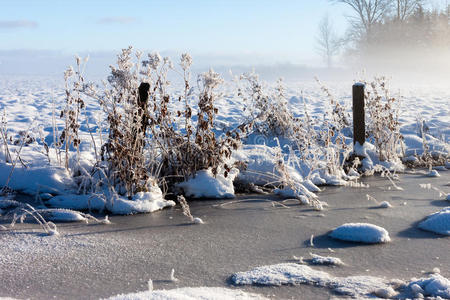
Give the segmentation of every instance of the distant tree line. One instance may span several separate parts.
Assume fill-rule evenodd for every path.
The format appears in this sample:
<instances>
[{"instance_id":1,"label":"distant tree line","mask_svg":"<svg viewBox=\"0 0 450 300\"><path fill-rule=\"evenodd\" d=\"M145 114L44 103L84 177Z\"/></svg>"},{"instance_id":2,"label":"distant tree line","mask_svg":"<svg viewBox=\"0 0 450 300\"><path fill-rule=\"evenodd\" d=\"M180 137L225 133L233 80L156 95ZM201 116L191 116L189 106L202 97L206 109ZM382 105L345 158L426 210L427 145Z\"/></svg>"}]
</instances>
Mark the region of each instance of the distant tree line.
<instances>
[{"instance_id":1,"label":"distant tree line","mask_svg":"<svg viewBox=\"0 0 450 300\"><path fill-rule=\"evenodd\" d=\"M344 37L338 38L334 33L332 26L328 25L328 35L322 34L324 30L324 24L330 23L324 19L319 26L318 44L323 53L336 54L338 48L342 48L347 56L360 60L378 62L382 59L389 63L397 63L401 61L407 61L427 64L432 60L438 61L450 57L450 5L438 8L433 8L424 0L331 0L329 2L345 4L354 12L348 17L349 29ZM324 52L319 43L325 39L323 38L331 35L329 44L333 49ZM329 56L326 60L329 66L331 58Z\"/></svg>"}]
</instances>

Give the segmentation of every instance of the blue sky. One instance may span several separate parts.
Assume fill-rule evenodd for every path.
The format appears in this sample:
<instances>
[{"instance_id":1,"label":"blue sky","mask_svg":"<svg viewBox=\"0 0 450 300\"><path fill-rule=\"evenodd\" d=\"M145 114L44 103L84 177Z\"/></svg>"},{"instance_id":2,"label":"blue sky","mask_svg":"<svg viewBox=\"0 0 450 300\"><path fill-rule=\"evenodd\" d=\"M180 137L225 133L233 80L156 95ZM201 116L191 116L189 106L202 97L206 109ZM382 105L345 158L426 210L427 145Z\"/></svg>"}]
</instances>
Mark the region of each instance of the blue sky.
<instances>
[{"instance_id":1,"label":"blue sky","mask_svg":"<svg viewBox=\"0 0 450 300\"><path fill-rule=\"evenodd\" d=\"M335 24L337 31L343 33L346 27L345 14L349 13L344 6L331 4L326 0L188 0L87 1L39 0L0 0L0 50L13 50L17 49L58 51L68 54L104 51L116 51L129 45L142 50L156 50L170 52L190 52L194 55L229 58L238 57L258 60L262 63L292 63L303 64L320 61L320 57L315 53L315 38L319 21L327 12Z\"/></svg>"}]
</instances>

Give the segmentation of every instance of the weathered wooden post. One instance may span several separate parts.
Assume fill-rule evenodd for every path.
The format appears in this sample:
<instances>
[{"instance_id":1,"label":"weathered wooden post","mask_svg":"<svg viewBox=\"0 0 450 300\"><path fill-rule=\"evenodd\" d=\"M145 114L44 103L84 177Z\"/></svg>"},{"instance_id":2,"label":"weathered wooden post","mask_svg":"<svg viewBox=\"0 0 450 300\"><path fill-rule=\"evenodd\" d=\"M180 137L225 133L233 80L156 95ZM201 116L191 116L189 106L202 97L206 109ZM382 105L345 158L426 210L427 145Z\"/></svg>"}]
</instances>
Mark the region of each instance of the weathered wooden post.
<instances>
[{"instance_id":1,"label":"weathered wooden post","mask_svg":"<svg viewBox=\"0 0 450 300\"><path fill-rule=\"evenodd\" d=\"M148 123L148 117L147 108L148 104L147 102L149 97L148 92L150 88L150 84L142 82L139 87L138 90L139 96L138 101L138 105L140 109L140 113L142 114L142 118L141 122L140 131L144 133L145 136L145 134Z\"/></svg>"},{"instance_id":2,"label":"weathered wooden post","mask_svg":"<svg viewBox=\"0 0 450 300\"><path fill-rule=\"evenodd\" d=\"M364 84L360 83L355 83L352 90L353 96L353 143L355 145L357 141L361 145L363 145L365 141L365 121L364 88Z\"/></svg>"},{"instance_id":3,"label":"weathered wooden post","mask_svg":"<svg viewBox=\"0 0 450 300\"><path fill-rule=\"evenodd\" d=\"M148 92L150 88L149 83L142 82L138 89L138 97L137 102L138 108L138 112L141 117L140 124L136 124L135 132L134 136L134 140L139 148L138 147L139 151L142 151L145 145L145 138L148 122L148 110L147 112L148 104L148 96L149 98ZM138 123L139 118L135 117L134 120L135 123ZM142 133L142 135L138 140L138 134Z\"/></svg>"}]
</instances>

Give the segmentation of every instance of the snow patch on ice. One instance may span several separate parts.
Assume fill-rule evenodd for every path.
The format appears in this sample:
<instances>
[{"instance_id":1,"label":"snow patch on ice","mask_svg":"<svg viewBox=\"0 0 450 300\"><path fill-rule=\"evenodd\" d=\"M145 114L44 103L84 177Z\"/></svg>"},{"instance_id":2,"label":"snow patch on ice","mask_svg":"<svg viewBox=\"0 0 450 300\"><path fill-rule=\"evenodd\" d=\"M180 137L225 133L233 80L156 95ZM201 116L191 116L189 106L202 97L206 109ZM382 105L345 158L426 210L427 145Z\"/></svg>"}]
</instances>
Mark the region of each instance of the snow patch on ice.
<instances>
[{"instance_id":1,"label":"snow patch on ice","mask_svg":"<svg viewBox=\"0 0 450 300\"><path fill-rule=\"evenodd\" d=\"M384 201L380 203L378 207L381 208L391 208L392 206L388 201Z\"/></svg>"},{"instance_id":2,"label":"snow patch on ice","mask_svg":"<svg viewBox=\"0 0 450 300\"><path fill-rule=\"evenodd\" d=\"M269 286L292 285L306 284L321 287L327 287L337 293L359 299L375 298L374 296L382 298L409 299L417 297L420 292L423 296L434 297L441 297L446 299L450 299L450 280L438 274L432 274L428 278L414 279L407 283L397 279L388 280L388 279L371 276L361 276L335 277L326 272L313 269L306 265L291 263L284 263L274 265L262 266L246 272L239 272L232 275L230 280L237 285L265 285Z\"/></svg>"},{"instance_id":3,"label":"snow patch on ice","mask_svg":"<svg viewBox=\"0 0 450 300\"><path fill-rule=\"evenodd\" d=\"M160 210L166 207L175 206L175 202L170 200L165 200L161 191L158 186L153 186L149 192L138 192L130 201L128 198L121 196L112 196L106 195L102 196L96 195L81 195L69 194L56 196L50 199L47 203L54 207L78 210L91 210L100 211L107 210L114 214L125 215L139 213L148 213Z\"/></svg>"},{"instance_id":4,"label":"snow patch on ice","mask_svg":"<svg viewBox=\"0 0 450 300\"><path fill-rule=\"evenodd\" d=\"M346 223L334 229L329 235L333 238L346 241L368 243L383 243L391 241L387 230L379 226L367 223Z\"/></svg>"},{"instance_id":5,"label":"snow patch on ice","mask_svg":"<svg viewBox=\"0 0 450 300\"><path fill-rule=\"evenodd\" d=\"M197 217L196 216L193 220L193 223L196 224L204 224L204 222L201 218Z\"/></svg>"},{"instance_id":6,"label":"snow patch on ice","mask_svg":"<svg viewBox=\"0 0 450 300\"><path fill-rule=\"evenodd\" d=\"M445 299L450 299L450 280L438 274L433 274L428 278L423 278L413 281L408 284L407 289L405 294L409 296L417 296L420 292L423 296L436 297L441 297Z\"/></svg>"},{"instance_id":7,"label":"snow patch on ice","mask_svg":"<svg viewBox=\"0 0 450 300\"><path fill-rule=\"evenodd\" d=\"M76 211L67 209L37 209L36 212L42 216L46 221L61 222L72 222L87 221L86 217L82 214Z\"/></svg>"},{"instance_id":8,"label":"snow patch on ice","mask_svg":"<svg viewBox=\"0 0 450 300\"><path fill-rule=\"evenodd\" d=\"M377 297L386 299L390 299L392 298L398 294L392 287L387 287L389 288L380 288L376 290L375 291L374 293Z\"/></svg>"},{"instance_id":9,"label":"snow patch on ice","mask_svg":"<svg viewBox=\"0 0 450 300\"><path fill-rule=\"evenodd\" d=\"M279 264L259 267L247 272L240 272L232 275L231 280L235 285L249 285L253 284L274 286L307 284L322 287L326 287L331 288L334 292L354 297L368 297L378 289L381 288L387 289L390 287L389 283L386 279L368 276L334 277L326 272L313 269L308 266L290 263Z\"/></svg>"},{"instance_id":10,"label":"snow patch on ice","mask_svg":"<svg viewBox=\"0 0 450 300\"><path fill-rule=\"evenodd\" d=\"M268 299L260 295L245 292L235 289L216 287L197 287L193 288L189 287L181 288L167 290L159 290L139 292L138 293L124 294L119 295L108 298L108 300L145 300L149 299L168 300L189 300L193 299L212 300L217 300L238 299L236 300L259 299L261 300Z\"/></svg>"},{"instance_id":11,"label":"snow patch on ice","mask_svg":"<svg viewBox=\"0 0 450 300\"><path fill-rule=\"evenodd\" d=\"M440 211L432 214L429 216L417 226L422 229L444 235L446 235L450 236L450 207L446 207Z\"/></svg>"},{"instance_id":12,"label":"snow patch on ice","mask_svg":"<svg viewBox=\"0 0 450 300\"><path fill-rule=\"evenodd\" d=\"M344 265L344 264L340 258L332 257L328 256L326 257L311 253L310 252L311 257L312 255L311 264L318 265L331 265L335 266Z\"/></svg>"},{"instance_id":13,"label":"snow patch on ice","mask_svg":"<svg viewBox=\"0 0 450 300\"><path fill-rule=\"evenodd\" d=\"M429 177L439 177L441 176L437 170L432 170L426 175Z\"/></svg>"}]
</instances>

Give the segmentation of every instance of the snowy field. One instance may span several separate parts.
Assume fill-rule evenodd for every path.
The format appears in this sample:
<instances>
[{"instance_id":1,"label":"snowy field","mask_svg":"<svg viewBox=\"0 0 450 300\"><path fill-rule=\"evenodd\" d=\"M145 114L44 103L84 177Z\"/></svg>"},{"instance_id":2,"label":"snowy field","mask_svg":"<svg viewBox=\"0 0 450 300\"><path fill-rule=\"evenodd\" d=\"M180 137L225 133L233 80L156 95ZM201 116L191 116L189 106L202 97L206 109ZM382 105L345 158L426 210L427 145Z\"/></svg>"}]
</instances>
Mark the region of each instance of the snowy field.
<instances>
[{"instance_id":1,"label":"snowy field","mask_svg":"<svg viewBox=\"0 0 450 300\"><path fill-rule=\"evenodd\" d=\"M115 258L127 260L126 253L130 254L132 264L145 264L147 258L137 254L139 249L159 247L157 241L147 242L148 234L114 237L114 233L124 229L113 224L101 213L96 219L85 213L87 209L119 215L166 210L149 215L116 218L137 218L136 230L154 229L151 220L161 224L161 231L168 233L157 252L149 251L149 263L158 265L156 271L167 272L166 279L152 271L144 272L142 266L136 267L140 273L131 276L131 289L121 282L112 294L105 292L105 285L97 282L99 292L91 291L94 298L144 291L138 294L117 296L113 299L184 299L203 297L207 299L247 299L291 297L297 292L290 287L287 292L252 288L224 289L227 277L236 285L311 285L325 287L329 292L357 297L406 298L424 296L450 298L450 283L448 279L450 220L449 202L450 182L448 154L450 150L450 91L448 87L391 85L390 92L400 100L400 131L404 138L403 162L412 161L426 151L446 157L446 162L432 170L421 169L412 174L410 169L397 180L396 171L405 171L399 160L383 165L371 147L360 149L368 157L363 167L375 169L377 164L382 164L389 177L364 181L355 170L326 172L326 157L313 168L308 162L292 163L293 158L285 140L258 133L251 133L231 159L247 162L247 170L232 169L227 176L213 176L210 170L199 171L196 176L177 185L187 197L229 199L236 197L233 179L252 187L251 192L260 192L262 187L288 174L290 184L275 189L259 203L255 212L250 202L223 202L221 209L195 210L196 204L191 205L192 221L205 224L179 228L181 212L174 201L167 199L157 185L149 191L136 193L131 200L123 196L108 200L116 194L82 194L83 183L61 165L52 146L55 140L54 128L61 132L65 123L59 116L65 102L64 81L56 78L2 77L0 81L0 110L2 114L2 142L0 157L0 186L6 185L17 193L32 195L27 199L38 213L48 221L89 221L89 225L65 225L46 223L39 229L30 223L30 217L10 231L7 213L15 205L14 196L0 198L1 235L0 278L7 281L14 293L0 288L0 296L40 297L57 294L62 298L73 298L73 292L58 291L51 283L52 275L39 277L35 272L54 272L65 275L64 284L69 290L89 283L83 282L82 270L69 261L75 257L87 270L91 267L83 261L87 256L96 269L86 271L90 279L97 274L106 281L111 276L111 284L119 282L118 266L124 268L129 275L133 268L124 261L112 268L116 273L110 274L108 253L123 251ZM287 82L284 91L288 109L296 118L310 117L320 121L332 108L327 97L316 82ZM107 134L101 110L95 100L85 102L80 125L80 156L78 173L95 165L95 145L100 145ZM221 85L215 105L218 109L214 130L218 135L243 123L247 104L238 96L233 82ZM225 218L224 228L235 222L244 226L262 226L237 220L243 217L259 218L258 213L266 214L266 208L276 211L274 225L246 231L247 236L242 236L235 227L222 243L230 252L225 254L206 238L219 235L220 214L229 206L251 212L247 215L236 214L231 219ZM197 267L185 262L178 264L172 248L187 230L192 240L188 242L195 248L197 239L202 245L194 250L204 253L213 250L204 266L196 256ZM266 232L273 238L279 233L281 239L291 239L295 231L304 231L290 244L283 246L298 248L299 252L278 248L272 243L261 245L261 252L253 250L246 254L243 239L262 239ZM351 82L322 82L347 113L351 112ZM398 252L388 249L379 266L376 249L383 251L391 246ZM171 268L182 269L182 284L178 287L177 272L170 274ZM174 251L183 261L183 252L191 249L187 246ZM101 243L95 236L109 231L107 238ZM69 282L73 267L79 282ZM174 111L182 110L182 104L175 103L169 108ZM416 263L424 270L404 271ZM366 267L358 266L358 256L364 257ZM241 257L242 267L232 261L234 256ZM184 92L173 87L170 92L178 96ZM351 144L351 134L345 134L344 143ZM363 273L372 268L376 270L373 277ZM282 169L277 168L280 159L287 161ZM410 251L416 251L411 261L406 261ZM23 276L27 278L27 284L17 284ZM284 263L293 257L300 258L294 263ZM323 224L315 230L313 224L322 220ZM49 269L54 254L58 262ZM434 246L427 258L427 244ZM203 272L198 280L187 280ZM33 296L32 289L39 289L39 295ZM333 199L330 190L341 195ZM289 211L285 217L279 212L284 209ZM46 295L44 286L53 286ZM329 185L346 186L334 190ZM305 287L308 293L314 294L313 288ZM343 199L350 194L354 202ZM312 205L317 211L299 204ZM48 207L76 210L53 210ZM171 265L164 263L166 254ZM40 261L34 270L34 259ZM252 262L250 257L263 257ZM283 217L291 218L283 225ZM361 242L364 246L355 246L354 242ZM382 243L374 246L365 245L369 243ZM43 144L50 146L48 154ZM44 230L50 236L38 234ZM293 226L284 232L284 226ZM181 288L169 291L161 289Z\"/></svg>"},{"instance_id":2,"label":"snowy field","mask_svg":"<svg viewBox=\"0 0 450 300\"><path fill-rule=\"evenodd\" d=\"M54 78L2 77L0 81L0 109L2 113L2 127L10 145L7 154L3 139L0 157L0 183L6 183L13 190L33 195L40 194L44 198L57 207L81 209L89 207L98 210L106 209L114 213L150 212L174 204L163 200L157 188L148 193L134 197L134 202L119 196L114 207L102 197L78 195L87 187L83 176L75 177L74 173L90 172L100 154L100 147L107 139L105 116L97 101L87 97L81 112L79 134L81 142L79 158L75 159L74 148L69 156L72 175L64 169L64 154L58 158L53 146L64 128L64 120L59 117L65 103L64 81ZM283 168L294 183L290 187L274 192L287 197L292 195L295 189L310 200L314 197L308 191L317 192L322 184L340 185L359 176L353 173L344 174L341 170L324 171L329 163L330 151L317 155L320 145L316 145L309 150L314 159L300 161L291 147L289 138L255 132L243 140L243 146L233 152L232 161L244 161L247 165L247 171L232 169L227 179L222 176L212 177L211 173L200 171L195 180L184 182L179 186L187 196L197 197L230 198L234 197L233 178L245 183L261 185L277 181L286 174L276 165L280 155L284 156ZM404 162L412 162L426 151L447 156L450 151L450 93L447 87L431 86L426 87L398 85L392 83L390 88L391 96L398 99L400 131L404 138L401 157ZM284 97L287 101L287 111L297 118L309 118L319 123L335 108L317 82L284 83ZM227 81L219 87L220 96L214 101L218 111L216 116L214 132L219 135L242 124L249 113L248 103L239 98L235 82ZM351 115L351 82L322 82L347 115ZM393 171L403 169L398 160L380 162L373 147L358 150L368 157L363 163L364 168L371 169L378 163ZM351 148L351 126L342 130L344 142ZM169 92L176 97L184 92L175 83ZM171 103L171 111L183 110L182 102ZM5 162L8 157L14 164L14 171ZM194 95L192 101L192 110L198 109ZM335 152L344 150L338 147L329 149ZM439 170L435 170L429 176L439 175ZM44 142L48 147L48 154L45 149ZM269 91L273 86L267 83ZM323 129L314 127L318 131Z\"/></svg>"}]
</instances>

